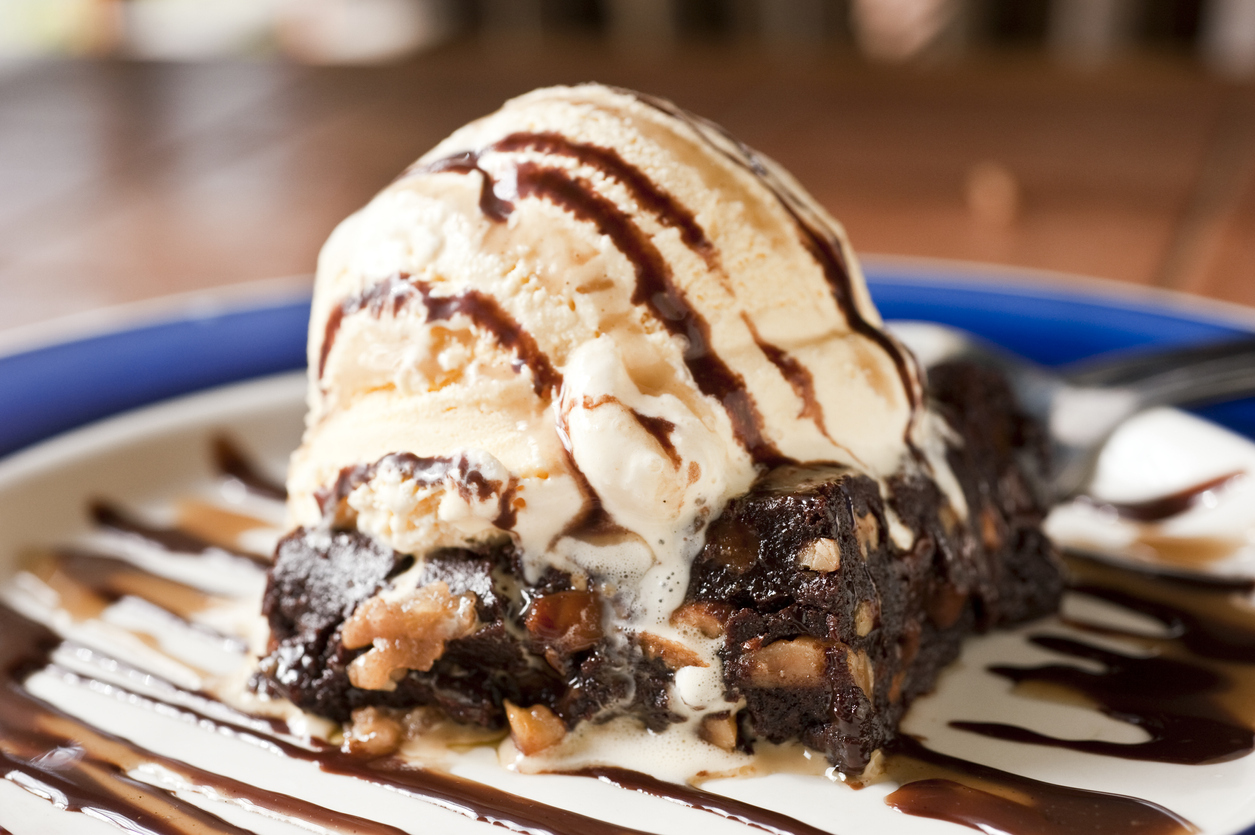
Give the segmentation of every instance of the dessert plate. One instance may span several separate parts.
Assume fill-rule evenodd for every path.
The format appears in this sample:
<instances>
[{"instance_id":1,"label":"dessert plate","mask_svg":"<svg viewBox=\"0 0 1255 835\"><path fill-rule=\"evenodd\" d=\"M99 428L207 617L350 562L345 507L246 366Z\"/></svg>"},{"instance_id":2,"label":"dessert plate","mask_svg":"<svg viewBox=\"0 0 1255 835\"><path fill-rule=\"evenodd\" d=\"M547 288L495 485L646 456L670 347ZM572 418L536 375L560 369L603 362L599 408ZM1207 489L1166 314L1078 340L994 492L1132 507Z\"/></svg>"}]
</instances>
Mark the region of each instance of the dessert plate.
<instances>
[{"instance_id":1,"label":"dessert plate","mask_svg":"<svg viewBox=\"0 0 1255 835\"><path fill-rule=\"evenodd\" d=\"M302 427L304 346L308 298L298 296L240 303L220 298L213 311L177 312L0 357L0 479L0 579L9 578L4 600L85 645L103 643L193 695L204 679L231 670L241 646L196 645L197 636L144 626L145 613L118 603L84 623L50 611L45 587L16 571L32 550L92 535L88 507L102 497L157 522L174 515L176 502L190 497L268 521L250 534L258 551L282 530L282 509L223 480L211 464L212 439L225 430L270 476L279 476ZM1008 681L987 671L994 664L1044 664L1062 656L1027 640L1029 634L1079 634L1055 620L972 640L938 692L913 706L905 728L945 753L1053 783L1146 798L1184 817L1210 835L1255 834L1255 756L1198 766L1142 762L988 738L948 726L951 720L999 721L1066 738L1136 744L1145 733L1085 707L1014 694ZM296 800L288 812L263 813L247 797L199 788L158 763L136 765L129 776L160 787L244 829L268 832L310 831L299 810L323 807L408 831L455 833L493 831L447 803L435 804L350 777L328 774L297 758L278 756L264 733L241 733L177 707L155 710L143 701L155 685L129 679L130 696L91 653L63 649L53 655L66 674L38 673L27 682L33 694L96 728L169 758ZM1111 350L1203 340L1255 331L1255 313L1240 308L1068 279L961 265L882 260L868 265L869 286L884 317L934 320L965 328L1040 362L1056 364ZM1104 497L1128 503L1191 485L1219 466L1254 466L1255 401L1213 408L1205 414L1237 435L1177 412L1153 413L1122 433L1100 477ZM749 832L745 825L583 777L518 775L500 770L491 747L479 747L453 759L453 772L524 797L626 827L655 832ZM961 832L955 825L896 813L882 802L894 786L880 783L857 792L819 775L798 773L707 783L707 790L779 812L825 831L854 834L874 827L907 833ZM0 783L0 832L117 831L108 811L65 812L73 799L12 769ZM220 612L217 626L248 638L261 575L227 561L188 580L235 590L241 603L234 619ZM1209 512L1255 499L1241 483L1192 513L1205 529ZM1070 601L1075 617L1116 617ZM1087 540L1083 521L1062 533ZM148 641L131 641L125 635L147 629ZM351 827L351 817L320 821Z\"/></svg>"}]
</instances>

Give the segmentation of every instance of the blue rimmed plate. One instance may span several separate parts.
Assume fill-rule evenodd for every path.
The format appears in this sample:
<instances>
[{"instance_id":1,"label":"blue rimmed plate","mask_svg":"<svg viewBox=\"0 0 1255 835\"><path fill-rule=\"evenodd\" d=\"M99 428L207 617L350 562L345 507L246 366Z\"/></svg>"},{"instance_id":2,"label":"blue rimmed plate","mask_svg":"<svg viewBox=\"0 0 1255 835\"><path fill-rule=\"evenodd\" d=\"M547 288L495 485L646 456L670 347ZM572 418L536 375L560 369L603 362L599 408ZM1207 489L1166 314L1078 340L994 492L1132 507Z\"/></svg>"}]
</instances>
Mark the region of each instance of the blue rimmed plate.
<instances>
[{"instance_id":1,"label":"blue rimmed plate","mask_svg":"<svg viewBox=\"0 0 1255 835\"><path fill-rule=\"evenodd\" d=\"M173 397L228 383L304 367L309 298L300 295L261 302L232 302L229 296L211 306L201 305L124 327L0 356L0 456L105 416ZM1046 365L1057 365L1102 353L1146 346L1208 341L1255 331L1255 311L1162 292L994 268L909 261L871 260L865 268L871 292L885 319L929 319L963 328ZM1204 414L1231 428L1255 437L1254 401L1211 408Z\"/></svg>"}]
</instances>

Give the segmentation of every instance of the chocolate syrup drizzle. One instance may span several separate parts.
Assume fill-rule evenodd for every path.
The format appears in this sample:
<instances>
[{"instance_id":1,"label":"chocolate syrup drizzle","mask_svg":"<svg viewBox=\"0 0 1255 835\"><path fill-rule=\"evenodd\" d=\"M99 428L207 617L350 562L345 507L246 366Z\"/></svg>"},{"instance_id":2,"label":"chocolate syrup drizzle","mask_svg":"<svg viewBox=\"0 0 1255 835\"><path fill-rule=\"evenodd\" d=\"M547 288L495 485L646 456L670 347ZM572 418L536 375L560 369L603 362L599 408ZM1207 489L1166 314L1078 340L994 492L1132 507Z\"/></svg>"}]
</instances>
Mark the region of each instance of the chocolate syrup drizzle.
<instances>
[{"instance_id":1,"label":"chocolate syrup drizzle","mask_svg":"<svg viewBox=\"0 0 1255 835\"><path fill-rule=\"evenodd\" d=\"M742 313L742 318L750 332L757 346L788 382L803 405L798 417L810 419L824 436L835 443L828 431L825 423L822 405L815 396L813 376L805 366L782 349L762 339L748 314Z\"/></svg>"},{"instance_id":2,"label":"chocolate syrup drizzle","mask_svg":"<svg viewBox=\"0 0 1255 835\"><path fill-rule=\"evenodd\" d=\"M534 196L543 198L569 211L579 219L592 223L600 233L606 235L633 266L636 274L636 286L631 298L634 304L644 304L668 331L686 340L684 361L699 389L722 404L731 419L734 434L756 463L773 466L786 460L765 434L763 419L741 376L732 370L713 350L709 325L689 303L684 293L674 282L670 266L647 234L611 201L600 195L590 183L559 168L547 168L525 161L516 168L517 186L520 197Z\"/></svg>"},{"instance_id":3,"label":"chocolate syrup drizzle","mask_svg":"<svg viewBox=\"0 0 1255 835\"><path fill-rule=\"evenodd\" d=\"M590 777L627 790L669 800L683 806L707 812L776 835L830 835L827 830L823 830L786 815L748 803L708 792L695 787L664 781L646 774L621 768L599 767L570 773L576 776Z\"/></svg>"},{"instance_id":4,"label":"chocolate syrup drizzle","mask_svg":"<svg viewBox=\"0 0 1255 835\"><path fill-rule=\"evenodd\" d=\"M287 492L285 485L272 479L261 472L238 444L227 435L218 435L211 440L211 452L215 466L220 473L239 482L248 490L263 497L286 502Z\"/></svg>"},{"instance_id":5,"label":"chocolate syrup drizzle","mask_svg":"<svg viewBox=\"0 0 1255 835\"><path fill-rule=\"evenodd\" d=\"M515 152L534 150L544 154L569 157L581 164L599 171L624 186L638 205L655 216L662 224L676 229L686 247L703 257L710 269L719 269L718 253L690 210L677 202L672 196L661 189L639 169L628 163L613 149L585 143L576 143L556 133L514 133L492 145L496 152Z\"/></svg>"},{"instance_id":6,"label":"chocolate syrup drizzle","mask_svg":"<svg viewBox=\"0 0 1255 835\"><path fill-rule=\"evenodd\" d=\"M484 501L497 496L499 512L493 523L500 530L512 530L517 520L517 509L514 502L518 486L517 478L512 476L504 484L499 480L489 478L469 461L467 455L422 457L409 453L391 453L369 464L361 464L343 468L332 486L318 491L315 497L324 516L333 514L339 505L353 490L373 479L381 467L397 468L404 480L411 480L420 486L434 486L450 480L460 497L467 501Z\"/></svg>"},{"instance_id":7,"label":"chocolate syrup drizzle","mask_svg":"<svg viewBox=\"0 0 1255 835\"><path fill-rule=\"evenodd\" d=\"M62 605L75 617L95 616L106 607L126 597L137 598L162 613L163 617L183 628L213 639L228 650L242 653L247 650L247 642L235 635L228 635L192 620L189 615L209 607L213 602L211 597L198 589L178 581L150 573L125 560L79 548L58 548L32 569L62 593ZM87 594L74 594L75 602L67 602L63 580L75 585L73 592L83 592Z\"/></svg>"},{"instance_id":8,"label":"chocolate syrup drizzle","mask_svg":"<svg viewBox=\"0 0 1255 835\"><path fill-rule=\"evenodd\" d=\"M936 752L907 737L896 742L889 769L891 775L910 775L904 785L885 798L888 805L910 815L947 821L989 833L1031 833L1035 835L1180 835L1198 831L1192 824L1158 804L1130 797L1071 788L1024 777Z\"/></svg>"},{"instance_id":9,"label":"chocolate syrup drizzle","mask_svg":"<svg viewBox=\"0 0 1255 835\"><path fill-rule=\"evenodd\" d=\"M684 361L699 389L724 405L736 438L756 463L770 468L789 461L765 434L765 421L743 379L713 350L709 323L696 311L675 281L669 264L640 225L587 181L565 169L527 160L513 163L515 195L544 199L597 227L631 263L637 278L631 302L646 306L670 333L685 339ZM691 211L612 149L569 140L557 133L517 133L510 135L479 151L467 151L412 167L405 173L480 173L480 211L493 222L507 221L515 204L498 194L496 179L480 163L484 154L523 154L529 152L566 157L621 184L640 208L677 232L682 242L714 269L718 269L718 253ZM803 243L824 272L837 304L853 331L876 343L893 359L914 415L920 401L917 376L905 351L887 334L867 320L854 300L852 282L839 241L828 225L812 221L798 197L763 164L753 151L718 129L660 100L638 95L639 100L689 124L705 142L761 179L796 223ZM538 395L554 391L562 381L529 335L487 296L472 289L451 297L433 297L428 286L404 276L394 276L335 307L326 323L319 364L320 377L344 316L366 309L378 317L390 305L394 316L418 290L428 308L428 321L463 312L516 352L516 371L524 364L532 368ZM780 348L762 340L754 330L755 343L795 391L803 405L801 413L828 435L809 371ZM580 518L605 522L598 497L584 478L581 482L588 510ZM709 131L718 131L738 154L712 140Z\"/></svg>"},{"instance_id":10,"label":"chocolate syrup drizzle","mask_svg":"<svg viewBox=\"0 0 1255 835\"><path fill-rule=\"evenodd\" d=\"M399 835L403 830L241 782L156 753L121 738L96 730L29 694L21 684L28 674L42 669L68 683L107 691L128 704L185 716L206 731L226 736L260 738L276 754L317 764L322 770L378 784L470 818L514 830L554 835L645 835L641 831L600 821L526 799L442 772L407 767L389 760L361 760L324 745L310 749L287 740L280 734L260 731L256 722L242 724L218 719L173 701L146 696L117 685L92 682L48 663L60 640L54 633L0 604L0 633L7 638L0 646L0 742L4 743L0 758L7 766L8 778L37 793L42 785L61 792L69 811L100 812L119 822L166 835L187 835L198 826L229 835L248 832L166 791L126 776L126 771L147 761L165 767L193 784L265 809L335 829L372 835ZM204 694L191 694L166 681L163 689L188 697L205 699ZM130 798L137 790L145 801Z\"/></svg>"},{"instance_id":11,"label":"chocolate syrup drizzle","mask_svg":"<svg viewBox=\"0 0 1255 835\"><path fill-rule=\"evenodd\" d=\"M466 151L419 166L412 167L402 174L402 178L413 173L440 173L445 172L467 174L478 171L482 179L479 206L484 215L497 222L503 222L507 220L514 207L512 203L497 196L495 189L496 183L490 174L479 166L480 153L472 151Z\"/></svg>"},{"instance_id":12,"label":"chocolate syrup drizzle","mask_svg":"<svg viewBox=\"0 0 1255 835\"><path fill-rule=\"evenodd\" d=\"M1163 565L1139 564L1135 568L1140 575L1160 578L1182 588L1194 588L1235 593L1255 593L1255 577L1209 574ZM1072 546L1063 546L1059 549L1070 561L1078 564L1122 568L1128 564L1127 558L1115 557L1089 550Z\"/></svg>"},{"instance_id":13,"label":"chocolate syrup drizzle","mask_svg":"<svg viewBox=\"0 0 1255 835\"><path fill-rule=\"evenodd\" d=\"M269 565L270 559L243 550L226 548L181 529L164 527L148 524L123 511L105 500L95 500L88 506L89 514L93 522L100 527L173 552L195 555L216 552L227 554L259 565Z\"/></svg>"},{"instance_id":14,"label":"chocolate syrup drizzle","mask_svg":"<svg viewBox=\"0 0 1255 835\"><path fill-rule=\"evenodd\" d=\"M230 835L245 835L249 832L164 789L143 782L127 775L134 768L145 763L158 764L195 785L284 815L318 821L330 827L376 835L400 835L401 830L274 792L264 790L156 753L120 737L98 730L31 695L23 686L24 678L40 669L70 683L83 682L77 675L48 664L52 653L62 642L56 634L0 603L0 700L0 764L9 780L70 810L110 821L131 831L181 835L200 829ZM132 704L154 701L118 688ZM206 716L196 718L212 723Z\"/></svg>"},{"instance_id":15,"label":"chocolate syrup drizzle","mask_svg":"<svg viewBox=\"0 0 1255 835\"><path fill-rule=\"evenodd\" d=\"M1123 653L1071 638L1041 634L1031 637L1032 643L1060 654L1100 664L1098 671L1062 663L1029 667L994 666L991 671L1018 684L1028 682L1045 683L1083 695L1108 716L1144 729L1150 739L1136 743L1062 739L1021 728L997 723L954 722L955 727L996 738L1132 759L1188 764L1224 761L1255 751L1255 703L1242 715L1236 715L1224 696L1243 684L1221 662L1251 666L1246 675L1255 674L1255 621L1241 594L1230 588L1187 585L1164 575L1074 561L1071 566L1078 575L1072 591L1151 617L1166 627L1166 637L1153 637L1078 621L1072 625L1104 634L1132 638L1154 650L1153 655Z\"/></svg>"},{"instance_id":16,"label":"chocolate syrup drizzle","mask_svg":"<svg viewBox=\"0 0 1255 835\"><path fill-rule=\"evenodd\" d=\"M528 332L502 308L492 296L471 288L450 296L436 296L430 284L403 274L398 274L376 284L359 294L344 300L328 318L320 351L319 372L320 378L344 317L363 310L378 318L386 311L393 317L415 300L421 300L426 312L425 322L447 321L458 315L465 315L478 327L492 335L499 345L514 353L513 370L517 373L527 366L533 374L533 389L539 397L552 397L561 386L562 378Z\"/></svg>"},{"instance_id":17,"label":"chocolate syrup drizzle","mask_svg":"<svg viewBox=\"0 0 1255 835\"><path fill-rule=\"evenodd\" d=\"M686 339L684 360L700 391L718 400L727 411L736 437L757 463L772 466L787 460L764 434L764 421L741 376L732 370L713 350L709 325L691 305L683 291L675 284L670 266L648 234L612 201L600 195L594 185L563 168L543 166L530 160L515 164L515 185L518 196L542 198L572 213L576 218L594 225L631 262L637 279L631 302L645 305L670 333ZM415 171L422 173L478 171L484 179L479 207L489 219L502 223L513 210L513 204L496 198L494 178L478 164L484 154L536 150L572 158L625 185L639 205L665 225L677 229L683 242L712 265L717 254L691 213L611 149L572 142L554 134L515 133L481 151L462 153L423 165ZM493 201L486 201L486 194L494 194Z\"/></svg>"},{"instance_id":18,"label":"chocolate syrup drizzle","mask_svg":"<svg viewBox=\"0 0 1255 835\"><path fill-rule=\"evenodd\" d=\"M687 124L702 141L738 166L752 173L765 185L796 224L801 241L823 271L839 309L853 331L875 343L891 357L902 381L904 390L913 411L920 406L922 399L912 357L888 334L865 317L854 300L853 285L840 243L834 231L826 224L813 221L799 196L767 166L757 152L732 135L721 126L683 110L667 100L625 89L617 89L622 93L633 97L642 103ZM718 135L730 147L725 147L711 138Z\"/></svg>"},{"instance_id":19,"label":"chocolate syrup drizzle","mask_svg":"<svg viewBox=\"0 0 1255 835\"><path fill-rule=\"evenodd\" d=\"M1037 643L1062 654L1100 661L1105 670L1078 678L1079 669L1060 665L995 668L1011 680L1046 682L1074 689L1101 703L1103 711L1151 730L1152 741L1114 751L1087 749L1049 737L1026 741L1104 753L1170 762L1206 762L1250 751L1251 717L1233 716L1218 697L1241 684L1224 665L1255 665L1255 620L1228 589L1189 586L1122 568L1081 566L1076 591L1155 618L1169 628L1170 638L1151 638L1091 624L1072 625L1157 646L1164 657L1131 656L1058 636L1038 636ZM31 695L21 682L40 669L75 687L89 681L50 662L60 638L0 603L0 758L11 781L47 796L59 791L68 810L93 810L158 833L183 833L199 827L226 834L244 831L165 790L135 780L126 772L145 761L162 765L197 786L327 826L381 834L399 831L206 772L94 729ZM913 777L886 800L901 812L1020 835L1061 835L1075 832L1174 833L1191 831L1189 822L1148 801L1051 785L937 753L904 738L889 755L889 773ZM179 711L215 733L260 735L277 754L318 764L324 770L380 784L478 820L533 832L628 835L634 831L544 805L440 772L406 767L392 760L360 760L326 747L305 748L275 733L259 732L256 721L227 722L175 703L95 681L131 704ZM611 203L609 212L589 185L562 170L519 164L519 194L541 196L594 223L622 249L637 270L637 293L672 333L708 340L697 347L709 353L709 330L670 281L669 269L642 231ZM914 405L919 397L904 354L858 313L836 239L804 220L793 194L740 145L745 160L719 150L763 177L798 224L806 244L822 267L852 328L890 351ZM586 772L602 781L673 800L771 832L813 835L819 830L784 815L697 790L614 769ZM203 554L213 546L183 531L148 526L99 501L92 510L98 524L181 554ZM476 154L468 153L430 164L428 170L482 172L480 207L494 221L507 218L514 205L498 197ZM394 461L418 474L453 469L470 497L510 491L451 459ZM696 378L719 393L735 425L758 418L752 399L739 401L723 388L740 379L718 381L719 369L686 354ZM70 574L96 591L116 595L108 564L90 564L82 554ZM1012 739L1025 730L982 723L961 723L959 727ZM326 500L343 498L364 474L344 471ZM742 441L766 463L779 454L749 434ZM580 161L616 176L608 159L591 155ZM1156 686L1163 701L1134 699L1134 690ZM534 145L517 138L516 145L555 154L538 138ZM652 211L649 192L634 193L636 201ZM1195 738L1201 730L1208 742L1201 749ZM693 120L666 104L666 112Z\"/></svg>"},{"instance_id":20,"label":"chocolate syrup drizzle","mask_svg":"<svg viewBox=\"0 0 1255 835\"><path fill-rule=\"evenodd\" d=\"M0 603L0 760L9 780L42 796L63 798L66 809L106 815L125 826L173 835L199 830L232 834L245 831L160 787L138 781L128 774L142 763L155 763L203 790L333 829L391 835L399 830L206 771L95 728L35 697L22 684L36 671L69 686L107 695L131 706L182 717L214 734L254 741L276 755L317 764L322 770L378 784L475 819L512 829L557 835L633 835L636 831L524 799L465 779L391 760L356 758L319 742L298 744L280 721L245 714L81 645L68 647L79 662L146 685L147 694L65 669L51 659L62 639ZM1073 559L1074 590L1159 620L1168 630L1168 637L1150 637L1092 623L1071 625L1157 649L1158 655L1132 655L1057 636L1038 636L1038 645L1104 665L1098 674L1062 665L994 668L1015 681L1048 683L1081 691L1110 715L1139 724L1152 734L1152 741L1126 747L1024 736L1024 729L980 723L957 723L961 728L1004 738L1104 754L1175 763L1209 762L1250 752L1255 697L1255 617L1231 584L1184 583L1152 572ZM886 801L901 812L1019 835L1058 835L1093 832L1163 835L1193 831L1191 824L1158 805L1138 799L1052 785L944 755L904 737L887 754L887 772L903 784ZM779 835L818 835L822 830L778 812L622 769L600 768L580 773L629 790L657 796ZM156 596L149 602L178 613L187 607L163 602L161 585L129 582L146 571L114 557L81 549L64 549L51 554L56 570L108 601L125 595ZM440 463L401 462L402 466L440 470ZM466 489L479 492L492 486L470 478ZM1248 716L1232 715L1233 704L1250 704ZM185 586L189 595L210 595ZM106 521L123 515L115 508Z\"/></svg>"},{"instance_id":21,"label":"chocolate syrup drizzle","mask_svg":"<svg viewBox=\"0 0 1255 835\"><path fill-rule=\"evenodd\" d=\"M1204 495L1221 490L1246 475L1245 471L1235 471L1193 485L1168 495L1138 502L1108 502L1085 496L1081 500L1095 507L1111 509L1120 517L1143 523L1160 522L1186 512L1201 500Z\"/></svg>"},{"instance_id":22,"label":"chocolate syrup drizzle","mask_svg":"<svg viewBox=\"0 0 1255 835\"><path fill-rule=\"evenodd\" d=\"M1103 668L1098 673L1066 664L1052 664L1033 667L995 666L989 670L1017 684L1028 682L1049 683L1080 693L1097 703L1104 714L1140 727L1150 734L1150 740L1134 743L1062 739L1006 724L963 721L951 723L954 727L995 738L1138 760L1190 764L1224 761L1249 753L1255 746L1255 735L1213 697L1228 684L1224 677L1200 665L1157 657L1146 658L1107 650L1090 643L1049 635L1034 635L1032 643L1062 655L1098 662Z\"/></svg>"},{"instance_id":23,"label":"chocolate syrup drizzle","mask_svg":"<svg viewBox=\"0 0 1255 835\"><path fill-rule=\"evenodd\" d=\"M631 410L634 418L659 444L674 466L679 466L682 460L672 440L671 435L675 428L674 422L658 417L645 415L635 410Z\"/></svg>"}]
</instances>

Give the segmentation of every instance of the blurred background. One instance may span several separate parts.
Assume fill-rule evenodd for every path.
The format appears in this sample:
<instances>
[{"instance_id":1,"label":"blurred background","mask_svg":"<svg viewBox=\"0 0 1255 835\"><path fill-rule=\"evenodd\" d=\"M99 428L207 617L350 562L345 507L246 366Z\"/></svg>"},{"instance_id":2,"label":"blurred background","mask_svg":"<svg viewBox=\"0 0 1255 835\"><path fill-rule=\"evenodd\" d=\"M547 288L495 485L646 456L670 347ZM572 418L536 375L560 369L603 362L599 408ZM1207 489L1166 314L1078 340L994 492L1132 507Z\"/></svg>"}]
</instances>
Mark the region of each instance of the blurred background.
<instances>
[{"instance_id":1,"label":"blurred background","mask_svg":"<svg viewBox=\"0 0 1255 835\"><path fill-rule=\"evenodd\" d=\"M1255 305L1255 0L0 0L0 330L111 304L312 271L318 249L332 227L450 130L536 85L597 80L657 93L718 122L789 167L846 226L860 253L957 259L1077 273Z\"/></svg>"}]
</instances>

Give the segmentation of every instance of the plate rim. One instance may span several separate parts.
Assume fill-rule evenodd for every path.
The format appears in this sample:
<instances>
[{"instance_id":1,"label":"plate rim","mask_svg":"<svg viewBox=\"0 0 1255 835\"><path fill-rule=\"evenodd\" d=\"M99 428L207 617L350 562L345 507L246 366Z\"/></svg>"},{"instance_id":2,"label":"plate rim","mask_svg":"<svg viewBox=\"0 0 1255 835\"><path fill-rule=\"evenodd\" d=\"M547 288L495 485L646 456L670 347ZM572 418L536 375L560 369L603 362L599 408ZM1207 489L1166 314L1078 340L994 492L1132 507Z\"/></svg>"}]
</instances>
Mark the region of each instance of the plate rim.
<instances>
[{"instance_id":1,"label":"plate rim","mask_svg":"<svg viewBox=\"0 0 1255 835\"><path fill-rule=\"evenodd\" d=\"M967 260L870 253L858 258L871 284L923 285L956 284L989 292L1002 293L1013 290L1025 295L1035 293L1077 297L1146 309L1153 308L1207 320L1213 323L1255 331L1255 307L1228 300L1211 298L1171 288L1140 284L1081 273Z\"/></svg>"},{"instance_id":2,"label":"plate rim","mask_svg":"<svg viewBox=\"0 0 1255 835\"><path fill-rule=\"evenodd\" d=\"M1056 292L1116 303L1144 304L1255 330L1255 306L1193 294L1181 290L1139 284L1082 273L970 260L878 253L861 254L858 259L862 271L872 285L879 283L934 285L955 283L990 292ZM314 273L299 273L266 279L251 280L103 306L0 330L0 360L54 346L67 345L105 335L122 333L175 320L229 314L249 309L300 302L310 299L314 284Z\"/></svg>"}]
</instances>

